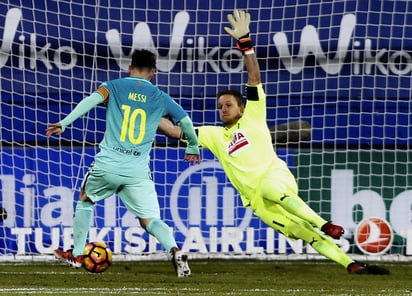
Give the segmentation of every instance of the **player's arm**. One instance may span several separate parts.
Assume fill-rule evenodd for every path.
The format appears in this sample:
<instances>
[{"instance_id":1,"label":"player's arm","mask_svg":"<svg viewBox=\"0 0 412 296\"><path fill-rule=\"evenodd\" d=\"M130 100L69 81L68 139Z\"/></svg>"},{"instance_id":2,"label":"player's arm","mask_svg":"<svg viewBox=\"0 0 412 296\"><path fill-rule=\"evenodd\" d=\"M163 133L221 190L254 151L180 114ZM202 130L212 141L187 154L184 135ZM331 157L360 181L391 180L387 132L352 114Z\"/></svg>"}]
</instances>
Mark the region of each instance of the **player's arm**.
<instances>
[{"instance_id":1,"label":"player's arm","mask_svg":"<svg viewBox=\"0 0 412 296\"><path fill-rule=\"evenodd\" d=\"M242 10L234 10L233 14L228 14L227 18L232 27L233 28L225 27L224 26L224 30L233 38L237 40L237 48L242 51L244 57L244 61L246 69L248 73L248 80L247 85L252 86L260 84L261 82L259 65L255 54L249 28L250 22L250 14Z\"/></svg>"},{"instance_id":2,"label":"player's arm","mask_svg":"<svg viewBox=\"0 0 412 296\"><path fill-rule=\"evenodd\" d=\"M293 121L272 126L268 129L270 129L272 141L274 145L297 144L302 142L311 141L312 128L310 122L299 120L295 120L297 121ZM164 118L163 117L159 125L158 130L168 137L178 139L183 142L187 142L180 126L176 125L168 119Z\"/></svg>"},{"instance_id":3,"label":"player's arm","mask_svg":"<svg viewBox=\"0 0 412 296\"><path fill-rule=\"evenodd\" d=\"M180 120L180 125L175 125L170 119L162 118L158 126L158 130L167 136L171 138L179 139L187 144L185 154L184 160L193 163L193 164L200 163L201 160L200 155L199 146L196 133L193 126L191 119L187 116Z\"/></svg>"},{"instance_id":4,"label":"player's arm","mask_svg":"<svg viewBox=\"0 0 412 296\"><path fill-rule=\"evenodd\" d=\"M59 122L49 124L46 130L46 134L48 138L49 137L54 134L59 135L63 133L66 127L78 118L89 111L94 107L103 102L104 100L103 96L99 92L95 92L89 96L84 98L64 119Z\"/></svg>"},{"instance_id":5,"label":"player's arm","mask_svg":"<svg viewBox=\"0 0 412 296\"><path fill-rule=\"evenodd\" d=\"M181 139L183 135L180 126L176 125L170 120L166 118L162 118L159 124L158 129L161 132L168 137L176 139Z\"/></svg>"},{"instance_id":6,"label":"player's arm","mask_svg":"<svg viewBox=\"0 0 412 296\"><path fill-rule=\"evenodd\" d=\"M185 154L184 160L190 162L194 163L192 164L200 163L200 154L198 141L196 133L194 129L193 124L189 116L187 116L180 120L180 125L182 137L183 137L187 140L187 144Z\"/></svg>"},{"instance_id":7,"label":"player's arm","mask_svg":"<svg viewBox=\"0 0 412 296\"><path fill-rule=\"evenodd\" d=\"M259 65L255 54L254 52L252 53L244 56L244 60L246 68L248 72L248 78L247 85L249 86L253 86L257 85L261 83L260 72L260 70Z\"/></svg>"},{"instance_id":8,"label":"player's arm","mask_svg":"<svg viewBox=\"0 0 412 296\"><path fill-rule=\"evenodd\" d=\"M158 127L158 130L168 137L180 140L181 142L188 143L188 140L181 126L181 124L179 125L174 124L170 119L166 118L162 118ZM198 132L197 128L193 131L196 133L196 138L198 134Z\"/></svg>"},{"instance_id":9,"label":"player's arm","mask_svg":"<svg viewBox=\"0 0 412 296\"><path fill-rule=\"evenodd\" d=\"M309 122L299 120L281 124L270 127L272 142L276 145L286 144L290 143L292 144L296 144L303 141L309 141L311 138L311 126ZM163 117L159 125L158 130L168 137L181 140L182 141L187 142L180 126L176 125L168 119L164 118Z\"/></svg>"}]
</instances>

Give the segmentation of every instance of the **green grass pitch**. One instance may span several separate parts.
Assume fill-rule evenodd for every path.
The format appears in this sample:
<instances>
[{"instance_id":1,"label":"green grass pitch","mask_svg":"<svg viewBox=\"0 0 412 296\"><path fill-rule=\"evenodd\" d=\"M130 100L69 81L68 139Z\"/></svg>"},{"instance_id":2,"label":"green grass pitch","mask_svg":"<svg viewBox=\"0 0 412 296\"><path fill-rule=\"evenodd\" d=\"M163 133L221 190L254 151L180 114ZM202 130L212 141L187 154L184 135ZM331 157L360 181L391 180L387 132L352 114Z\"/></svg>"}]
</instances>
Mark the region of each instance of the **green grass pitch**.
<instances>
[{"instance_id":1,"label":"green grass pitch","mask_svg":"<svg viewBox=\"0 0 412 296\"><path fill-rule=\"evenodd\" d=\"M82 269L73 269L63 264L54 261L49 263L0 263L0 295L138 295L234 295L238 296L263 295L376 295L395 296L412 295L412 279L411 262L383 262L377 263L390 269L391 275L356 275L348 274L343 268L332 262L326 261L300 261L235 260L215 259L213 260L194 260L190 261L193 276L185 278L176 278L171 262L161 261L116 262L105 272L101 274L90 274Z\"/></svg>"}]
</instances>

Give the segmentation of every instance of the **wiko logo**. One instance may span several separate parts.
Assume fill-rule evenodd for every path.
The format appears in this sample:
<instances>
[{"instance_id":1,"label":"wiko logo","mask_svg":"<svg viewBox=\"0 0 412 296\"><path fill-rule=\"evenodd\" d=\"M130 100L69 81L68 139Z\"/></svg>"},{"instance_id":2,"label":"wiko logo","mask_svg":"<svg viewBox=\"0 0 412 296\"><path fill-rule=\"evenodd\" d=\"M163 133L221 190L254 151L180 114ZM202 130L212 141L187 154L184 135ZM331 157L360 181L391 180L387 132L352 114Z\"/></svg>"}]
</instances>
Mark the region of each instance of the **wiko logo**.
<instances>
[{"instance_id":1,"label":"wiko logo","mask_svg":"<svg viewBox=\"0 0 412 296\"><path fill-rule=\"evenodd\" d=\"M132 48L144 48L155 53L158 60L157 67L160 71L169 72L174 68L178 60L179 55L186 57L181 61L186 72L205 72L207 66L211 67L217 74L222 70L225 72L237 72L241 71L243 67L243 63L232 63L233 56L242 61L242 55L237 49L231 49L224 51L217 59L216 57L219 53L219 46L208 47L205 38L201 36L196 38L195 36L185 37L186 30L189 25L190 19L189 12L183 11L177 13L174 19L171 35L168 54L161 56L154 43L154 38L147 23L143 22L139 22L134 28L133 35ZM127 70L132 55L126 56L122 49L120 33L117 29L112 29L107 32L105 36L109 47L118 65L122 69Z\"/></svg>"},{"instance_id":2,"label":"wiko logo","mask_svg":"<svg viewBox=\"0 0 412 296\"><path fill-rule=\"evenodd\" d=\"M186 36L186 30L190 21L189 13L182 11L177 13L172 24L173 28L171 32L160 32L171 36L167 54L161 56L154 43L156 36L152 35L149 26L146 22L140 22L134 27L133 34L132 49L139 48L145 48L157 54L158 60L157 67L159 71L170 72L176 65L178 61L183 63L183 69L187 72L205 72L208 66L215 72L233 72L237 73L243 69L243 62L233 63L232 59L242 60L242 54L234 48L221 52L218 46L212 47L208 46L206 38L202 36ZM92 52L78 53L72 46L61 46L53 49L51 43L39 44L36 32L30 32L27 39L27 32L22 32L17 37L19 43L18 62L18 69L26 68L35 69L42 64L49 70L56 68L63 70L70 70L77 66L78 57L85 54L96 55ZM22 11L17 8L12 8L7 13L5 20L0 53L0 68L4 66L12 55L11 51L18 31L18 27L22 20ZM126 55L121 48L131 46L122 44L119 30L111 29L104 33L110 50L118 66L123 70L127 70L132 54ZM70 40L73 36L56 36L65 37ZM73 24L73 29L82 29ZM178 60L179 56L186 57Z\"/></svg>"},{"instance_id":3,"label":"wiko logo","mask_svg":"<svg viewBox=\"0 0 412 296\"><path fill-rule=\"evenodd\" d=\"M27 59L30 69L36 69L40 61L49 71L55 67L61 70L69 70L75 67L77 63L78 55L74 48L67 46L63 46L56 48L51 48L51 43L47 43L42 45L37 44L37 37L36 33L32 32L29 37L29 41L26 42L27 36L23 33L18 36L19 43L18 48L18 68L23 69L27 68ZM18 26L22 19L22 13L20 9L16 8L12 8L7 13L5 21L1 47L0 50L0 68L6 64L11 54L14 39L18 31ZM28 59L25 58L28 53Z\"/></svg>"},{"instance_id":4,"label":"wiko logo","mask_svg":"<svg viewBox=\"0 0 412 296\"><path fill-rule=\"evenodd\" d=\"M152 35L149 27L147 23L141 22L136 25L133 32L133 48L144 48L156 53L158 58L157 63L158 68L164 71L170 71L175 65L181 48L183 44L185 31L190 19L188 12L180 12L175 16L173 30L171 35L169 53L165 56L161 56L158 52L154 44ZM124 54L121 49L122 49L120 34L116 29L111 29L106 34L106 39L110 49L119 67L123 69L127 69L130 63L131 53L129 57ZM174 59L170 57L175 57Z\"/></svg>"},{"instance_id":5,"label":"wiko logo","mask_svg":"<svg viewBox=\"0 0 412 296\"><path fill-rule=\"evenodd\" d=\"M8 60L8 56L3 53L10 53L12 47L14 35L6 34L6 32L16 32L21 16L21 10L15 8L8 11L4 26L4 31L2 40L2 44L0 49L2 54L0 54L0 67L4 66Z\"/></svg>"},{"instance_id":6,"label":"wiko logo","mask_svg":"<svg viewBox=\"0 0 412 296\"><path fill-rule=\"evenodd\" d=\"M398 75L406 75L412 71L412 57L406 50L393 51L383 48L376 51L372 50L372 40L367 38L363 40L352 40L352 36L356 25L356 16L352 14L343 15L340 25L340 29L336 51L334 57L329 57L328 53L323 51L320 41L319 34L314 26L310 25L305 26L302 30L298 53L295 55L290 52L287 36L284 32L278 32L273 37L273 41L279 54L281 60L284 66L290 73L295 74L300 73L304 68L306 59L309 55L313 55L321 68L328 74L334 75L339 73L344 65L350 65L352 68L351 72L354 74L374 74L374 71L387 75L391 72ZM350 64L344 62L350 53Z\"/></svg>"},{"instance_id":7,"label":"wiko logo","mask_svg":"<svg viewBox=\"0 0 412 296\"><path fill-rule=\"evenodd\" d=\"M301 72L304 66L307 56L311 54L314 55L317 61L324 71L329 74L336 74L341 70L351 42L351 37L356 24L356 17L352 14L348 14L343 17L341 23L337 50L335 56L332 58L328 58L327 54L322 49L317 31L315 27L311 25L308 25L303 28L301 35L299 52L296 57L293 57L288 48L288 42L286 34L282 32L276 33L273 38L273 40L280 56L282 62L288 71L294 74Z\"/></svg>"},{"instance_id":8,"label":"wiko logo","mask_svg":"<svg viewBox=\"0 0 412 296\"><path fill-rule=\"evenodd\" d=\"M379 44L384 37L379 36L375 39L361 38L354 39L354 34L357 24L355 14L347 14L342 17L338 36L330 36L330 39L338 38L336 50L324 50L321 44L321 39L317 30L313 25L307 25L302 29L298 53L294 54L290 48L291 45L285 32L274 33L273 38L274 45L286 70L293 74L297 74L303 71L308 56L314 56L316 62L325 73L333 75L339 74L344 66L350 67L353 74L411 75L412 69L412 55L405 49L401 48L397 50L382 48L373 49L373 44ZM242 61L242 54L234 48L222 52L219 47L208 44L207 36L190 35L186 34L191 23L190 14L184 10L176 13L171 28L171 32L161 32L161 34L170 35L169 47L164 55L160 54L155 43L156 36L153 36L148 23L144 22L137 23L132 32L120 32L115 29L110 29L106 32L95 32L104 35L111 53L116 63L122 70L126 70L130 62L130 53L123 52L123 48L146 48L156 53L158 57L158 71L171 72L178 62L182 64L182 68L186 73L197 72L206 72L209 67L215 72L240 72L243 68L243 62L233 63L234 60ZM50 42L39 41L36 31L36 25L23 25L31 20L22 20L22 11L18 8L11 8L7 13L4 22L4 27L0 50L0 68L4 66L12 55L14 42L18 41L18 60L17 65L19 69L36 69L41 65L48 69L70 70L77 66L78 60L82 60L82 55L96 56L96 52L83 52L79 53L69 45L78 41L74 40L55 49ZM122 44L121 33L133 33L132 44ZM21 28L34 28L34 32L19 32L19 26L22 22ZM73 36L49 36L70 40ZM73 30L83 30L85 29L73 23ZM267 46L272 44L260 44L260 46ZM360 26L368 26L367 23Z\"/></svg>"}]
</instances>

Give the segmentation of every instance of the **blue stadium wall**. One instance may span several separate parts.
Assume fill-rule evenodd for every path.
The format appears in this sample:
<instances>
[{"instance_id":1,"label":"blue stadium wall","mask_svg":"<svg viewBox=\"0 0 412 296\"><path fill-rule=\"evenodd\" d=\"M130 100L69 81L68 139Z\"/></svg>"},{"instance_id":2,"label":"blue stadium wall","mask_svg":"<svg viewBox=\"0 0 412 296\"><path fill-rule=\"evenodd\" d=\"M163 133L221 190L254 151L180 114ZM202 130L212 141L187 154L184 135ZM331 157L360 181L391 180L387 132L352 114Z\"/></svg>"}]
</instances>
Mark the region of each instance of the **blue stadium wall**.
<instances>
[{"instance_id":1,"label":"blue stadium wall","mask_svg":"<svg viewBox=\"0 0 412 296\"><path fill-rule=\"evenodd\" d=\"M45 140L34 136L36 131L43 130L45 123L22 122L14 118L47 118L51 121L58 119L50 110L66 113L72 108L71 104L64 105L59 109L51 104L46 111L38 102L46 88L57 90L54 96L63 102L79 101L108 76L115 79L126 70L118 66L114 40L119 36L122 53L128 55L133 44L150 44L149 39L133 39L133 33L152 39L161 56L171 58L171 67L160 65L156 83L170 86L169 93L191 112L195 122L215 123L216 83L222 87L231 86L231 81L242 82L242 74L229 72L226 64L219 62L234 43L223 31L221 23L226 21L226 14L233 10L233 1L149 1L111 2L101 1L98 10L92 5L81 7L82 1L73 1L71 5L52 1L36 2L36 10L31 7L19 8L20 0L0 4L1 11L10 13L10 18L21 18L15 32L4 32L6 13L0 15L0 36L12 38L11 51L6 50L0 65L2 103L12 103L2 106L2 114L16 114L13 118L1 117L2 139L23 142ZM313 143L351 145L411 145L411 55L412 39L406 36L412 25L408 12L412 9L407 1L323 1L296 1L297 5L286 8L287 1L247 1L253 19L259 19L251 27L263 71L268 71L263 77L268 97L269 107L275 107L268 115L270 125L296 117L309 120L314 128ZM295 70L285 68L285 59L280 59L278 51L285 40L293 57L301 50L302 29L309 25L316 29L324 55L332 61L338 51L338 38L345 28L352 30L350 36L342 41L340 52L345 54L338 66L323 69L321 58L315 59L307 52L304 67L295 64ZM168 57L174 18L180 21L179 26L186 26L175 55ZM29 40L34 37L38 53L48 43L47 55L39 54L35 60L36 72L24 71L33 61ZM205 58L214 60L200 65L195 62L203 57L195 49L189 58L188 49L199 46L199 37L204 38L204 54L215 53ZM77 60L67 54L56 54L64 46L70 47ZM57 56L62 64L70 64L70 70L59 69L54 60ZM136 25L145 22L149 25L150 35L140 27L136 29ZM20 48L23 43L25 57L21 59ZM194 64L188 73L188 60ZM59 79L59 74L68 75L66 79ZM244 7L246 3L238 2L238 8ZM57 93L62 88L73 91ZM97 57L96 65L93 59L95 49ZM404 27L384 26L388 24L399 25ZM19 109L23 101L27 108ZM83 135L79 133L76 137L81 140ZM205 69L211 73L205 76ZM43 82L42 88L36 82ZM91 77L92 82L84 80Z\"/></svg>"}]
</instances>

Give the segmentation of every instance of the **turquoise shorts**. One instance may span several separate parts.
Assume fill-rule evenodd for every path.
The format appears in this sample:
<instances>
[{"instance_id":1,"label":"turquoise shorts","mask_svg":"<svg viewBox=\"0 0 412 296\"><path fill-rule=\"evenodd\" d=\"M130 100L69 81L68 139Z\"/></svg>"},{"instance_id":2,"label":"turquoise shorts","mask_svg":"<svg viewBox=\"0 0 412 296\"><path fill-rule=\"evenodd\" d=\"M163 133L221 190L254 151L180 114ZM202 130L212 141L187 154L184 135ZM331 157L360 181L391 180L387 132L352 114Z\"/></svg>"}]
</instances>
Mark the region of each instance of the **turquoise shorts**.
<instances>
[{"instance_id":1,"label":"turquoise shorts","mask_svg":"<svg viewBox=\"0 0 412 296\"><path fill-rule=\"evenodd\" d=\"M122 176L104 171L92 164L82 183L82 187L89 199L93 202L97 202L105 199L117 193L120 198L128 210L134 214L139 218L145 219L152 218L156 218L160 219L160 211L157 194L153 180L148 176L144 178Z\"/></svg>"}]
</instances>

